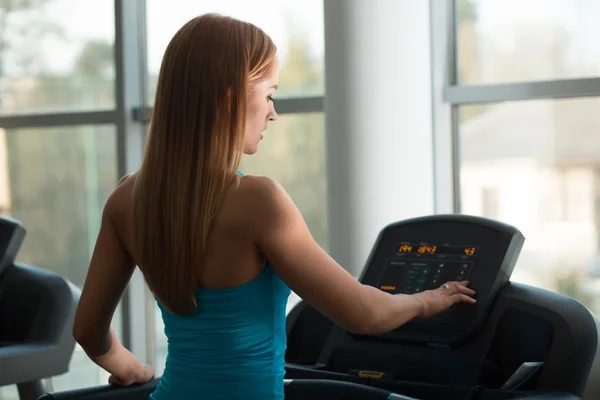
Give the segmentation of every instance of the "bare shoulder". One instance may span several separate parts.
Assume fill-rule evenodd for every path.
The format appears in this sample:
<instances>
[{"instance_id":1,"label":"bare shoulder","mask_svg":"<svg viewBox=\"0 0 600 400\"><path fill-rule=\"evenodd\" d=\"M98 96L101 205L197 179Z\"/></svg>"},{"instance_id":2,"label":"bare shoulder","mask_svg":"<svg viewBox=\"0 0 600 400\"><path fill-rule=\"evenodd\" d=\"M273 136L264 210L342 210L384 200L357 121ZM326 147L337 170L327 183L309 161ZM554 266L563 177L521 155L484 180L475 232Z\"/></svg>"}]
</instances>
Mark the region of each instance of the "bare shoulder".
<instances>
[{"instance_id":1,"label":"bare shoulder","mask_svg":"<svg viewBox=\"0 0 600 400\"><path fill-rule=\"evenodd\" d=\"M296 209L292 200L283 187L275 180L269 177L248 175L241 178L236 191L238 199L243 202L245 211L250 213L254 220L259 220L262 226L268 221L274 218L280 218Z\"/></svg>"},{"instance_id":2,"label":"bare shoulder","mask_svg":"<svg viewBox=\"0 0 600 400\"><path fill-rule=\"evenodd\" d=\"M239 194L244 196L248 196L248 199L259 200L265 201L266 200L272 201L281 196L287 196L286 192L280 184L275 180L269 177L254 175L247 175L240 178L240 183L237 189Z\"/></svg>"},{"instance_id":3,"label":"bare shoulder","mask_svg":"<svg viewBox=\"0 0 600 400\"><path fill-rule=\"evenodd\" d=\"M131 200L132 196L133 188L137 176L137 172L130 174L124 176L119 180L110 194L105 204L103 213L105 217L116 218L122 217L130 208L132 204Z\"/></svg>"}]
</instances>

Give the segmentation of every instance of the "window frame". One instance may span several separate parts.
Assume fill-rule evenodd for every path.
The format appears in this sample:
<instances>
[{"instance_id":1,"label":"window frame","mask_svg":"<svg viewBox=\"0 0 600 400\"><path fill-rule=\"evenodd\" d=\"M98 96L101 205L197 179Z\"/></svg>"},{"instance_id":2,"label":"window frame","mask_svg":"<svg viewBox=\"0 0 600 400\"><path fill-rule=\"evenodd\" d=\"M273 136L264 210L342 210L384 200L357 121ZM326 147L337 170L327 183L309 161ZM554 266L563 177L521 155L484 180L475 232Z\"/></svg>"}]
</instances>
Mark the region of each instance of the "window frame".
<instances>
[{"instance_id":1,"label":"window frame","mask_svg":"<svg viewBox=\"0 0 600 400\"><path fill-rule=\"evenodd\" d=\"M434 133L436 213L461 213L460 191L459 110L461 105L527 100L577 98L600 96L600 76L591 78L578 78L491 84L459 84L457 77L457 57L458 45L456 37L458 18L456 8L457 0L430 0L431 17L430 24L432 63Z\"/></svg>"}]
</instances>

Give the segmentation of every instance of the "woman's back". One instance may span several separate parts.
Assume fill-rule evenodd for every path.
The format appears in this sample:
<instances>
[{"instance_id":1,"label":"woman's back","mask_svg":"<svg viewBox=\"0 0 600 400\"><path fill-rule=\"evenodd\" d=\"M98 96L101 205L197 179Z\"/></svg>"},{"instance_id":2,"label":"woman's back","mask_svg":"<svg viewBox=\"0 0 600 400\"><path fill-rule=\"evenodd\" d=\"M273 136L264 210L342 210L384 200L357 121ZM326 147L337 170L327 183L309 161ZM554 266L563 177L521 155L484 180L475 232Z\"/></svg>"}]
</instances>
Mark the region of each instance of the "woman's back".
<instances>
[{"instance_id":1,"label":"woman's back","mask_svg":"<svg viewBox=\"0 0 600 400\"><path fill-rule=\"evenodd\" d=\"M253 224L255 224L254 216L256 212L250 200L254 194L256 184L260 177L249 176L243 177L239 176L236 183L228 190L219 211L213 220L202 267L198 264L198 272L199 280L195 285L200 288L213 289L224 289L239 286L257 277L264 269L266 260L263 254L254 242ZM132 193L137 177L137 173L124 178L118 186L113 195L113 201L118 204L116 223L116 228L127 250L137 265L141 267L140 258L135 249L134 223Z\"/></svg>"},{"instance_id":2,"label":"woman's back","mask_svg":"<svg viewBox=\"0 0 600 400\"><path fill-rule=\"evenodd\" d=\"M156 400L177 398L238 399L247 398L250 392L255 399L283 399L284 356L286 348L285 314L287 299L291 291L279 278L271 266L267 265L261 274L250 282L230 289L198 289L195 297L200 305L200 312L194 316L184 317L173 315L160 305L168 343L168 353L164 372L158 387L151 398Z\"/></svg>"},{"instance_id":3,"label":"woman's back","mask_svg":"<svg viewBox=\"0 0 600 400\"><path fill-rule=\"evenodd\" d=\"M181 316L170 312L157 300L162 316L168 341L168 353L164 372L159 385L151 399L196 398L201 395L211 399L226 399L247 398L247 393L254 393L255 398L272 399L283 398L284 357L286 348L285 315L287 301L290 291L252 241L248 207L252 205L253 177L240 177L227 193L222 206L214 221L207 247L206 262L197 265L201 279L194 294L199 310L191 315ZM112 197L118 200L121 217L116 228L133 260L137 259L133 246L135 242L131 196L136 174L123 180Z\"/></svg>"}]
</instances>

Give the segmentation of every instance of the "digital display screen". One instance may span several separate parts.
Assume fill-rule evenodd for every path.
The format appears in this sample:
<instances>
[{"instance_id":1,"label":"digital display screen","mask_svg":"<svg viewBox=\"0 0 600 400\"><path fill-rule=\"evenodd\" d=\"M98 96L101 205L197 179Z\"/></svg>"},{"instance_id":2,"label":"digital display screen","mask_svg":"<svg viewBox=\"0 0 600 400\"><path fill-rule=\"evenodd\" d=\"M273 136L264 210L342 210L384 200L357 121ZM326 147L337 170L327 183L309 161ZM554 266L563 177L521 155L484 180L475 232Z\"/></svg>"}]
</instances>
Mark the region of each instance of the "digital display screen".
<instances>
[{"instance_id":1,"label":"digital display screen","mask_svg":"<svg viewBox=\"0 0 600 400\"><path fill-rule=\"evenodd\" d=\"M398 253L423 254L427 254L434 255L432 254L452 255L475 256L477 252L477 248L468 246L449 246L425 245L399 244L396 249Z\"/></svg>"}]
</instances>

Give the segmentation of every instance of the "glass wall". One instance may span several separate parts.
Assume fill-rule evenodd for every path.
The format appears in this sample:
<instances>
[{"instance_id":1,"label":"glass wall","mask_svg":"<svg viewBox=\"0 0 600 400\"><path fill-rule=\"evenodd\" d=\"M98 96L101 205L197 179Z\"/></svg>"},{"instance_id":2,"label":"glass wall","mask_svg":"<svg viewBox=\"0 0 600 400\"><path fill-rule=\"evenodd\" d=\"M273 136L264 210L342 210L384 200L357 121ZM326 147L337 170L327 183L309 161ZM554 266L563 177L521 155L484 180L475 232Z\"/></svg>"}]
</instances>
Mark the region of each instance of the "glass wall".
<instances>
[{"instance_id":1,"label":"glass wall","mask_svg":"<svg viewBox=\"0 0 600 400\"><path fill-rule=\"evenodd\" d=\"M75 0L14 1L2 0L0 4L0 87L0 114L8 115L68 111L94 110L115 107L114 79L115 74L113 48L115 27L114 20L114 3L106 0L90 0L83 2Z\"/></svg>"},{"instance_id":2,"label":"glass wall","mask_svg":"<svg viewBox=\"0 0 600 400\"><path fill-rule=\"evenodd\" d=\"M459 167L457 175L460 192L459 212L494 218L514 225L523 231L526 241L512 280L566 294L579 300L594 312L600 314L600 135L599 97L590 96L590 87L600 88L600 74L600 49L593 43L600 30L593 18L600 10L600 3L592 0L560 1L497 2L488 0L456 0L456 83L446 89L456 111L454 124L457 128ZM578 95L578 87L584 87L587 93ZM485 91L479 90L484 83Z\"/></svg>"},{"instance_id":3,"label":"glass wall","mask_svg":"<svg viewBox=\"0 0 600 400\"><path fill-rule=\"evenodd\" d=\"M116 175L115 152L116 148L114 126L101 126L77 126L2 130L0 134L0 146L5 147L6 157L4 161L5 196L2 206L3 213L21 221L27 229L26 239L16 261L52 270L82 288L87 271L87 265L92 252L99 229L100 217L103 204L114 186Z\"/></svg>"},{"instance_id":4,"label":"glass wall","mask_svg":"<svg viewBox=\"0 0 600 400\"><path fill-rule=\"evenodd\" d=\"M206 0L200 1L172 0L168 2L160 0L147 0L148 54L149 84L150 103L153 103L157 76L159 71L163 53L168 43L177 30L193 17L207 13L217 13L234 17L253 23L270 35L278 49L281 65L281 83L275 95L279 98L286 97L297 97L320 96L324 95L324 45L323 0L256 0L252 1L236 0Z\"/></svg>"},{"instance_id":5,"label":"glass wall","mask_svg":"<svg viewBox=\"0 0 600 400\"><path fill-rule=\"evenodd\" d=\"M596 17L600 12L600 3L595 0L530 0L526 1L512 0L456 0L456 8L459 69L458 80L460 84L481 84L553 80L557 79L595 77L600 76L600 53L595 39L600 32Z\"/></svg>"}]
</instances>

